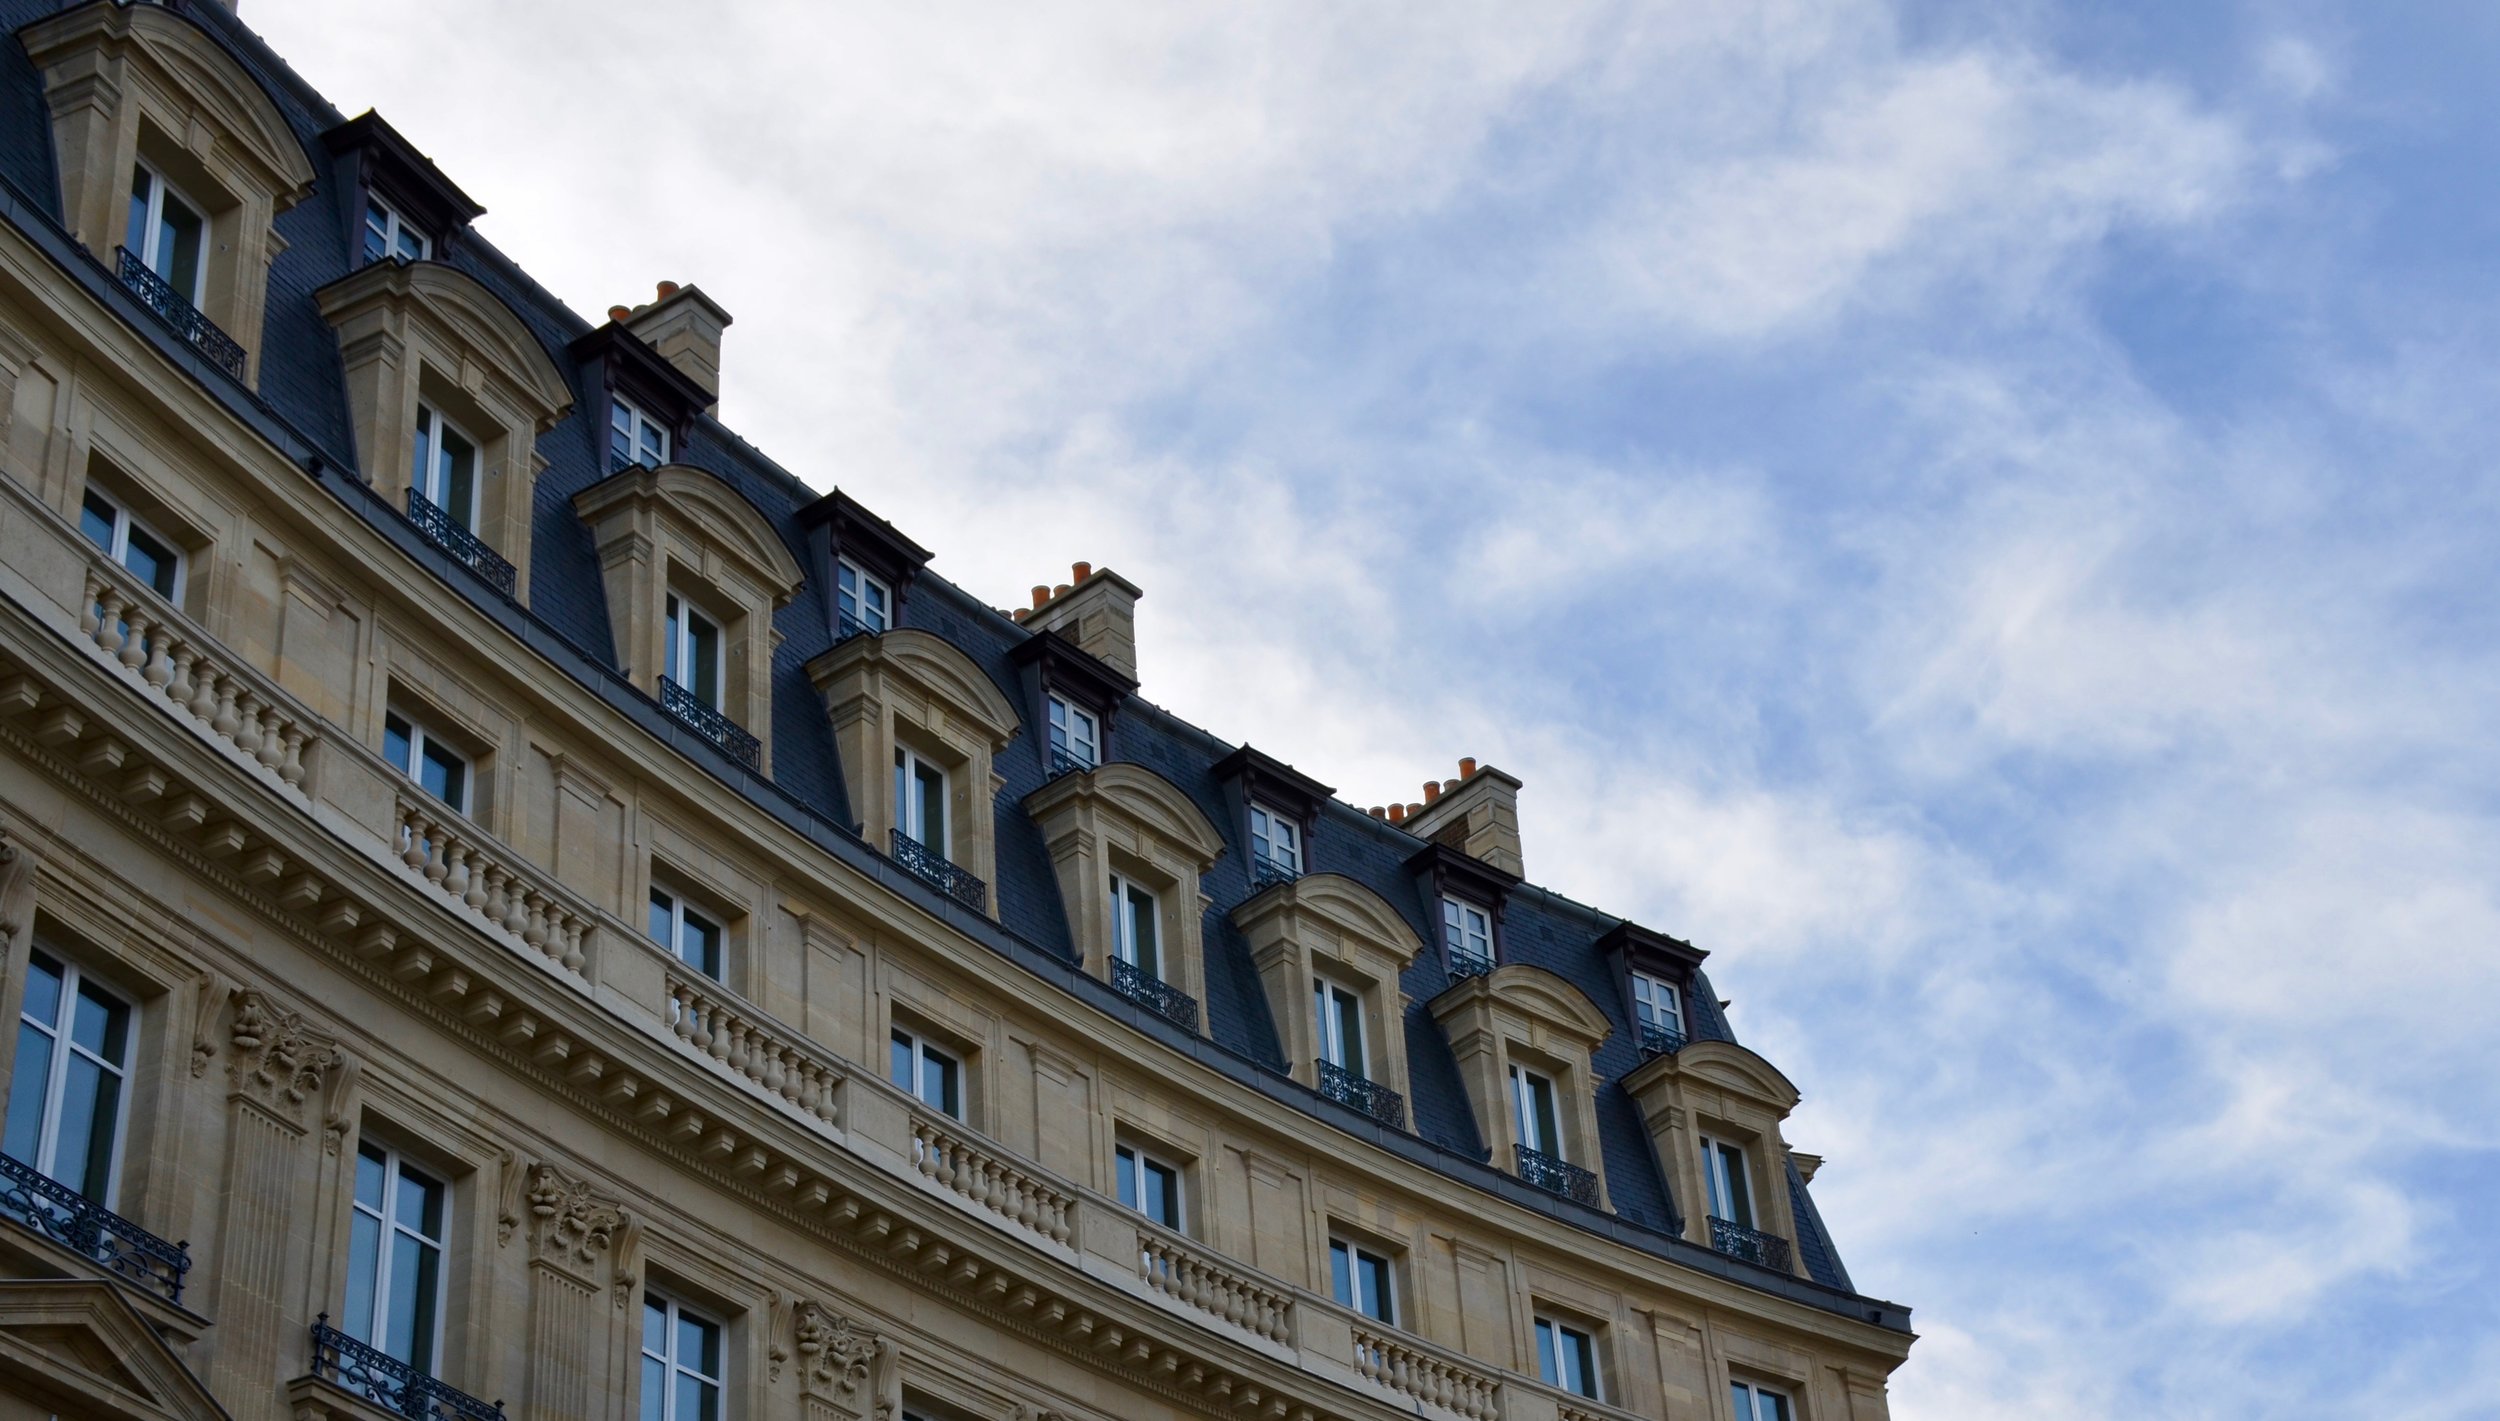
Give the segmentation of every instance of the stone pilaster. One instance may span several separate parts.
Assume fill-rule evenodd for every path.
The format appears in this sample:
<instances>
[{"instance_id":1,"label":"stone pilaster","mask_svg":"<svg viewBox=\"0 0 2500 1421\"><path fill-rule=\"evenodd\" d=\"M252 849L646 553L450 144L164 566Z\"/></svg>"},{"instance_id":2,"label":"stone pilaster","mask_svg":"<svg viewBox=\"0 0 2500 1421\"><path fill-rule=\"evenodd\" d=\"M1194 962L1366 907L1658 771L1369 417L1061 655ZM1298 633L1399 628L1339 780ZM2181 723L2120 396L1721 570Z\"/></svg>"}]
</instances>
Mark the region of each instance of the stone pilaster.
<instances>
[{"instance_id":1,"label":"stone pilaster","mask_svg":"<svg viewBox=\"0 0 2500 1421\"><path fill-rule=\"evenodd\" d=\"M628 1300L632 1285L630 1253L638 1253L638 1232L628 1211L588 1183L544 1162L529 1167L519 1180L530 1248L529 1354L525 1416L562 1421L606 1412L597 1395L617 1329L605 1315L603 1294L615 1287L620 1302Z\"/></svg>"},{"instance_id":2,"label":"stone pilaster","mask_svg":"<svg viewBox=\"0 0 2500 1421\"><path fill-rule=\"evenodd\" d=\"M890 1421L899 1416L899 1376L892 1362L892 1344L842 1315L812 1301L800 1300L791 1304L791 1351L795 1354L802 1415L808 1421Z\"/></svg>"}]
</instances>

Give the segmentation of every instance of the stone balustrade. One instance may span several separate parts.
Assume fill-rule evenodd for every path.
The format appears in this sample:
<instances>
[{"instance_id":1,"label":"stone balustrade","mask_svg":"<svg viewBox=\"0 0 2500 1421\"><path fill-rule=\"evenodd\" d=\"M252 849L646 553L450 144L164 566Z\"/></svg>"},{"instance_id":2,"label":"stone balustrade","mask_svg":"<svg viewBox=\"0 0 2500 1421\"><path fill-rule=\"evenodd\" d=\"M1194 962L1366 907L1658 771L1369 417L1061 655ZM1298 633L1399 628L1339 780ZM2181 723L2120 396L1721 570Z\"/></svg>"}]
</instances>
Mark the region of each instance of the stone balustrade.
<instances>
[{"instance_id":1,"label":"stone balustrade","mask_svg":"<svg viewBox=\"0 0 2500 1421\"><path fill-rule=\"evenodd\" d=\"M1359 1317L1351 1325L1357 1373L1424 1406L1455 1414L1470 1421L1499 1421L1505 1415L1501 1384L1494 1374L1451 1353L1431 1347L1412 1336Z\"/></svg>"},{"instance_id":2,"label":"stone balustrade","mask_svg":"<svg viewBox=\"0 0 2500 1421\"><path fill-rule=\"evenodd\" d=\"M687 972L670 972L666 984L669 1026L680 1041L829 1127L839 1125L838 1092L847 1076L830 1055L740 1007L714 980Z\"/></svg>"},{"instance_id":3,"label":"stone balustrade","mask_svg":"<svg viewBox=\"0 0 2500 1421\"><path fill-rule=\"evenodd\" d=\"M99 552L89 556L79 622L80 631L214 737L227 742L271 772L293 793L303 795L305 746L312 737L309 719L254 673L209 654L210 639L160 595Z\"/></svg>"},{"instance_id":4,"label":"stone balustrade","mask_svg":"<svg viewBox=\"0 0 2500 1421\"><path fill-rule=\"evenodd\" d=\"M1066 1245L1071 1238L1075 1195L990 1147L973 1141L968 1130L915 1111L911 1118L911 1163L918 1173L941 1188L1057 1244Z\"/></svg>"},{"instance_id":5,"label":"stone balustrade","mask_svg":"<svg viewBox=\"0 0 2500 1421\"><path fill-rule=\"evenodd\" d=\"M1293 1299L1289 1291L1268 1283L1175 1235L1140 1222L1136 1229L1140 1274L1148 1287L1186 1306L1270 1341L1289 1346L1293 1343Z\"/></svg>"},{"instance_id":6,"label":"stone balustrade","mask_svg":"<svg viewBox=\"0 0 2500 1421\"><path fill-rule=\"evenodd\" d=\"M595 930L593 911L457 814L411 789L397 791L395 809L396 837L402 861L445 894L482 917L487 924L577 976L582 975Z\"/></svg>"}]
</instances>

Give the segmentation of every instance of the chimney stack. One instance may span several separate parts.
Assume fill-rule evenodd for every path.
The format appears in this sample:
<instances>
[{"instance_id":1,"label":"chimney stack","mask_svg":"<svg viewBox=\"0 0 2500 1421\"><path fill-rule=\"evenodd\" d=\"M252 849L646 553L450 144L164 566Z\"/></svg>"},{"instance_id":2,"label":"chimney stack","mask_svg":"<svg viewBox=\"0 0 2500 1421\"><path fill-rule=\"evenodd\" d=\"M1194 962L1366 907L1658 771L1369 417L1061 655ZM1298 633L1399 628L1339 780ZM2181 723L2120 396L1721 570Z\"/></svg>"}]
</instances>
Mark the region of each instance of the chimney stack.
<instances>
[{"instance_id":1,"label":"chimney stack","mask_svg":"<svg viewBox=\"0 0 2500 1421\"><path fill-rule=\"evenodd\" d=\"M1035 585L1035 604L1023 624L1032 630L1052 630L1133 682L1138 680L1134 609L1142 591L1112 570L1081 561L1071 566L1071 582L1048 589Z\"/></svg>"},{"instance_id":2,"label":"chimney stack","mask_svg":"<svg viewBox=\"0 0 2500 1421\"><path fill-rule=\"evenodd\" d=\"M1525 874L1517 811L1517 795L1522 782L1490 766L1482 766L1472 758L1460 761L1460 778L1441 783L1436 797L1427 785L1427 804L1410 813L1403 826L1417 836L1451 847L1495 868L1524 878Z\"/></svg>"},{"instance_id":3,"label":"chimney stack","mask_svg":"<svg viewBox=\"0 0 2500 1421\"><path fill-rule=\"evenodd\" d=\"M658 283L654 299L619 318L629 330L680 371L715 397L719 396L722 331L733 321L731 316L694 286L665 281Z\"/></svg>"}]
</instances>

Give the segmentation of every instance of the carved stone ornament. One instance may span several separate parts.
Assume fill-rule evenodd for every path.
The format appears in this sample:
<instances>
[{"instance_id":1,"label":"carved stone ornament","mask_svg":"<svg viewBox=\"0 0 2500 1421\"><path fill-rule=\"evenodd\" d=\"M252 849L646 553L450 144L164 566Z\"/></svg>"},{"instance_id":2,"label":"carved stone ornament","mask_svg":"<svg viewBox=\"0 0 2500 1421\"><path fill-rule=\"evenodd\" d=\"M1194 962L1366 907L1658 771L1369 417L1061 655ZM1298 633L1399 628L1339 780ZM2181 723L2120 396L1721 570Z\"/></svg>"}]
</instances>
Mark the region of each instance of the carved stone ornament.
<instances>
[{"instance_id":1,"label":"carved stone ornament","mask_svg":"<svg viewBox=\"0 0 2500 1421\"><path fill-rule=\"evenodd\" d=\"M6 959L13 961L16 951L32 932L35 917L37 876L35 855L27 845L12 837L6 826L0 826L0 949L5 949Z\"/></svg>"},{"instance_id":2,"label":"carved stone ornament","mask_svg":"<svg viewBox=\"0 0 2500 1421\"><path fill-rule=\"evenodd\" d=\"M551 1165L540 1163L528 1172L525 1197L534 1244L541 1258L588 1268L613 1246L630 1221L620 1204L597 1196L588 1183L568 1177Z\"/></svg>"},{"instance_id":3,"label":"carved stone ornament","mask_svg":"<svg viewBox=\"0 0 2500 1421\"><path fill-rule=\"evenodd\" d=\"M843 1316L809 1301L798 1301L793 1310L793 1344L798 1357L802 1385L821 1393L838 1393L847 1398L867 1382L879 1340Z\"/></svg>"},{"instance_id":4,"label":"carved stone ornament","mask_svg":"<svg viewBox=\"0 0 2500 1421\"><path fill-rule=\"evenodd\" d=\"M334 1040L313 1031L300 1013L281 1008L257 989L243 988L231 992L228 1038L234 1052L229 1068L235 1089L276 1114L301 1124L304 1102L323 1091L335 1072L347 1069L347 1053Z\"/></svg>"}]
</instances>

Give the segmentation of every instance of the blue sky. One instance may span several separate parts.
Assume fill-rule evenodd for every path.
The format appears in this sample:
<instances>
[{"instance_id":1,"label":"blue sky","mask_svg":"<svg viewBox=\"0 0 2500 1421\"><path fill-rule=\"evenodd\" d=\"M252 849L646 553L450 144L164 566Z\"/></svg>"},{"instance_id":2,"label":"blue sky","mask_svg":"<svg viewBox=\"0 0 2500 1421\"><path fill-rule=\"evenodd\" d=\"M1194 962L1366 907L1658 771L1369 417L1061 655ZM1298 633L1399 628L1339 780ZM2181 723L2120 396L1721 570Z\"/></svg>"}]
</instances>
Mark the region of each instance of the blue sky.
<instances>
[{"instance_id":1,"label":"blue sky","mask_svg":"<svg viewBox=\"0 0 2500 1421\"><path fill-rule=\"evenodd\" d=\"M1915 1305L1923 1340L1894 1384L1902 1417L2500 1416L2500 900L2494 251L2500 251L2500 5L1756 2L983 7L759 4L704 18L629 5L375 7L253 0L243 14L350 112L374 104L491 210L481 229L585 314L691 280L731 309L722 415L805 479L845 487L939 550L938 569L1006 607L1083 557L1139 581L1144 693L1378 804L1475 755L1517 774L1532 877L1707 946L1737 1027L1805 1089L1790 1141L1829 1158L1816 1194L1862 1287Z\"/></svg>"}]
</instances>

